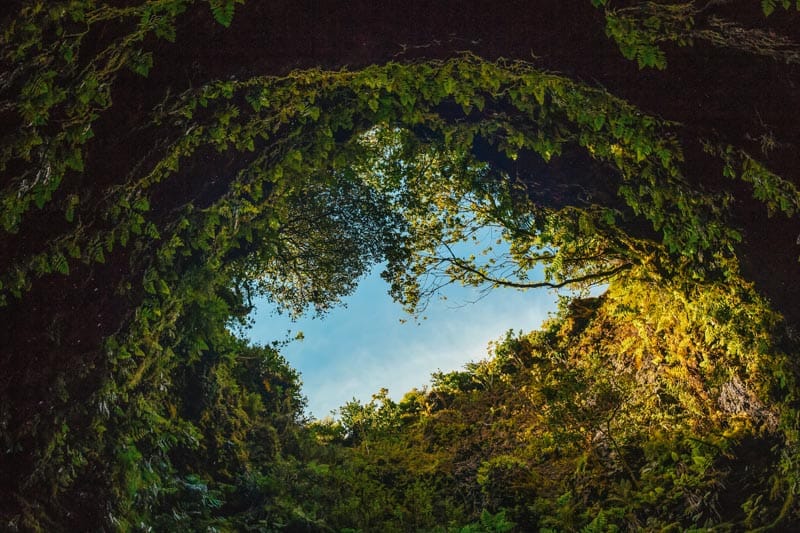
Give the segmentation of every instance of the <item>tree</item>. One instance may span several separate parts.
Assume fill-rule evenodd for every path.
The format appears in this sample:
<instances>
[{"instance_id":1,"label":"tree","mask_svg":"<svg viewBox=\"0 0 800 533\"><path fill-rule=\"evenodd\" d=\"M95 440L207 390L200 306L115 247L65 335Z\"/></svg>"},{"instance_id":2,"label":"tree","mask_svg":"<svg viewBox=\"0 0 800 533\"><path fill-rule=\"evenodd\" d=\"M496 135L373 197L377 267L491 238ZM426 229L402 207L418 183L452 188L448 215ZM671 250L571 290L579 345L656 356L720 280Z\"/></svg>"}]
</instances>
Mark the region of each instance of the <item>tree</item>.
<instances>
[{"instance_id":1,"label":"tree","mask_svg":"<svg viewBox=\"0 0 800 533\"><path fill-rule=\"evenodd\" d=\"M430 391L409 394L418 408L405 410L403 424L390 433L372 432L368 448L354 442L349 450L356 456L346 464L367 470L380 490L392 493L397 508L410 507L415 498L399 489L417 481L430 491L429 502L455 500L467 516L461 523L493 518L512 521L526 529L606 531L652 529L794 527L799 517L791 486L798 473L791 452L797 429L791 354L798 342L784 337L776 317L748 283L703 287L689 296L653 282L614 280L603 297L571 300L538 331L501 340L486 359L457 372L434 374ZM350 421L369 412L373 420L377 410L353 402L347 405ZM439 525L447 522L447 506L431 507Z\"/></svg>"}]
</instances>

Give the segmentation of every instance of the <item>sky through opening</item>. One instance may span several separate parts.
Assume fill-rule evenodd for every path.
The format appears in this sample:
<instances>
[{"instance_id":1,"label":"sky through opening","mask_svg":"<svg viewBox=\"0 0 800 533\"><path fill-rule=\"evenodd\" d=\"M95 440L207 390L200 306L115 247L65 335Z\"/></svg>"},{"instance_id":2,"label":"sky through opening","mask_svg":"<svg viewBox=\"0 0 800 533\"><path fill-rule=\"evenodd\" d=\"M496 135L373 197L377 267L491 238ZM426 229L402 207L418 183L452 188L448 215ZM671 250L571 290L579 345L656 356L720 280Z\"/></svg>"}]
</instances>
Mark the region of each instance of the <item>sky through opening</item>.
<instances>
[{"instance_id":1,"label":"sky through opening","mask_svg":"<svg viewBox=\"0 0 800 533\"><path fill-rule=\"evenodd\" d=\"M282 347L281 352L302 375L303 391L308 399L308 413L317 418L323 418L352 398L365 402L383 387L388 388L390 397L397 401L408 391L428 384L431 372L458 370L466 363L484 358L487 354L487 343L503 337L508 330L527 332L538 328L550 312L556 311L558 296L552 291L540 289L525 291L499 287L483 295L478 288L450 285L441 291L446 300L434 298L424 314L426 319L415 322L387 293L387 285L379 276L380 268L376 267L359 285L355 293L343 299L346 306L339 306L320 319L306 315L294 322L286 315L275 315L273 305L265 299L258 299L253 313L254 325L248 335L254 342L267 343L303 332L304 338Z\"/></svg>"}]
</instances>

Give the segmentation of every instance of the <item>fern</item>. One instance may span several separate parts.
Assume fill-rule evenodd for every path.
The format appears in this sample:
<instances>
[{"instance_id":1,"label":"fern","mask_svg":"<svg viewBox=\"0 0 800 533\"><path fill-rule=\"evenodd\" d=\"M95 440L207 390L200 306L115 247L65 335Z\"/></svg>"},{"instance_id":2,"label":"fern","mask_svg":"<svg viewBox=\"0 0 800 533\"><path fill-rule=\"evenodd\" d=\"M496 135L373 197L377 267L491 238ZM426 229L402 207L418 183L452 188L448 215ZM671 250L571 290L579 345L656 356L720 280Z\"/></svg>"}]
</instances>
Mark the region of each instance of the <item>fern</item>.
<instances>
[{"instance_id":1,"label":"fern","mask_svg":"<svg viewBox=\"0 0 800 533\"><path fill-rule=\"evenodd\" d=\"M232 22L234 13L236 0L208 0L214 18L217 22L225 27L229 27Z\"/></svg>"}]
</instances>

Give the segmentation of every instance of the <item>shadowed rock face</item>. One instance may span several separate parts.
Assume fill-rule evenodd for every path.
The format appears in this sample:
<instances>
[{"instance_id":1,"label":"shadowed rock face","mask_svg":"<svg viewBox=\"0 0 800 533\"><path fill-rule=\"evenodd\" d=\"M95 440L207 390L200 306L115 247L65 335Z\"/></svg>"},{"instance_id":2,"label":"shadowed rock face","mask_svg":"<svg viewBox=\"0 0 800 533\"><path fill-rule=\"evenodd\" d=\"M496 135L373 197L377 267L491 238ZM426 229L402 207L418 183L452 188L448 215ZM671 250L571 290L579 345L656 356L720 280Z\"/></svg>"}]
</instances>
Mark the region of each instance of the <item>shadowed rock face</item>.
<instances>
[{"instance_id":1,"label":"shadowed rock face","mask_svg":"<svg viewBox=\"0 0 800 533\"><path fill-rule=\"evenodd\" d=\"M148 128L149 111L169 93L173 95L211 80L283 73L302 68L351 69L393 61L445 58L465 50L488 59L520 59L606 89L649 113L679 123L686 154L686 175L704 190L734 190L733 222L745 235L739 251L744 273L793 325L800 324L799 220L767 215L764 207L751 200L750 186L723 181L719 163L702 152L695 140L699 137L719 138L765 159L771 170L800 186L800 132L795 119L800 116L799 67L697 41L691 49L667 46L667 70L639 70L635 63L624 59L614 43L605 35L603 15L586 0L431 1L252 0L237 9L233 24L227 30L214 21L207 9L196 9L181 17L175 44L161 40L146 43L154 52L154 67L147 79L124 73L113 90L114 106L99 119L86 161L86 172L77 179L96 194L125 176L152 148L150 141L160 133L177 134ZM0 401L12 397L19 408L14 421L21 425L36 412L39 397L62 372L102 374L103 356L98 350L101 339L121 328L140 295L121 297L109 291L127 277L140 275L122 250L110 255L104 265L75 266L69 279L56 275L41 280L24 300L0 309ZM157 209L164 214L196 193L209 202L225 192L224 183L208 185L207 176L232 172L243 162L226 155L204 154L202 160L187 165L180 178L160 189ZM697 19L700 26L712 15L734 20L747 27L769 27L800 42L800 18L796 13L765 20L756 1L740 0L710 9ZM9 259L38 248L64 218L45 209L18 235L0 235L0 257ZM596 171L584 157L564 158L548 169L548 180L587 187L586 176ZM87 37L85 55L95 53L119 29L108 26ZM2 467L3 492L10 491L28 466L23 462ZM476 148L477 156L503 170L510 163L498 153ZM517 171L530 175L544 172L541 160L522 158ZM93 392L92 384L77 379L69 397L77 401ZM593 193L610 203L618 201L609 178ZM775 147L766 154L761 139L773 138ZM548 198L556 206L562 199Z\"/></svg>"}]
</instances>

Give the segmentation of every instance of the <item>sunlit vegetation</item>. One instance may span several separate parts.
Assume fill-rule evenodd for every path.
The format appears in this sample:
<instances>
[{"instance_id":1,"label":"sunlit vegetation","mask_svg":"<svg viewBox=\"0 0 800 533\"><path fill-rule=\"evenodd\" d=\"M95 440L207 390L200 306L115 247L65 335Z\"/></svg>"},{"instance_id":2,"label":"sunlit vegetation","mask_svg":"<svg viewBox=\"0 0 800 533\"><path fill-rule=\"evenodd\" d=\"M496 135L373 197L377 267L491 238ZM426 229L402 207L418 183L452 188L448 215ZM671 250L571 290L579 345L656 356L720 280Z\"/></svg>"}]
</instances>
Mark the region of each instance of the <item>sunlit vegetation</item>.
<instances>
[{"instance_id":1,"label":"sunlit vegetation","mask_svg":"<svg viewBox=\"0 0 800 533\"><path fill-rule=\"evenodd\" d=\"M366 405L355 401L342 407L340 422L322 428L325 436L335 429L345 449L359 458L346 464L362 466L398 504L391 509L408 507L427 509L425 529L450 522L458 509L468 516L502 512L505 519L533 529L603 531L623 529L753 528L783 521L792 504L793 457L778 450L792 450L797 435L791 364L784 350L797 349L795 344L774 345L775 319L747 286L720 287L687 296L647 283L630 283L623 287L614 284L599 298L565 300L561 312L538 331L525 335L507 334L485 360L470 364L462 371L435 375L431 389L411 391L397 404L380 394ZM366 530L390 528L391 514L358 524ZM418 488L421 479L429 492L423 495Z\"/></svg>"},{"instance_id":2,"label":"sunlit vegetation","mask_svg":"<svg viewBox=\"0 0 800 533\"><path fill-rule=\"evenodd\" d=\"M756 247L757 215L797 221L800 186L791 164L797 140L754 111L737 124L680 121L622 98L596 80L545 69L529 57L485 57L476 49L411 59L379 50L364 67L300 68L305 51L269 68L244 66L198 81L160 68L159 56L202 44L205 18L221 32L257 2L237 0L153 0L126 2L18 0L10 3L0 42L0 115L4 119L0 149L0 318L7 327L0 339L0 529L13 531L106 530L135 531L587 531L787 528L800 521L798 447L796 307L769 301L797 284L792 270L764 289L753 250L783 258L788 252ZM292 315L330 310L378 263L394 297L411 313L420 313L443 285L457 283L491 289L569 288L577 291L538 332L509 334L481 361L433 377L433 384L394 402L386 391L341 407L338 420L307 420L299 377L274 346L254 346L243 338L254 296L264 296ZM586 19L597 15L622 67L670 72L673 50L697 48L706 60L719 50L746 61L772 61L780 75L800 58L796 43L768 25L791 22L800 3L749 0L759 17L750 26L722 17L731 2L652 3L586 0ZM461 244L474 240L484 253L464 257ZM586 296L591 287L606 287L601 297ZM489 229L503 243L482 242ZM245 57L252 42L238 43Z\"/></svg>"}]
</instances>

